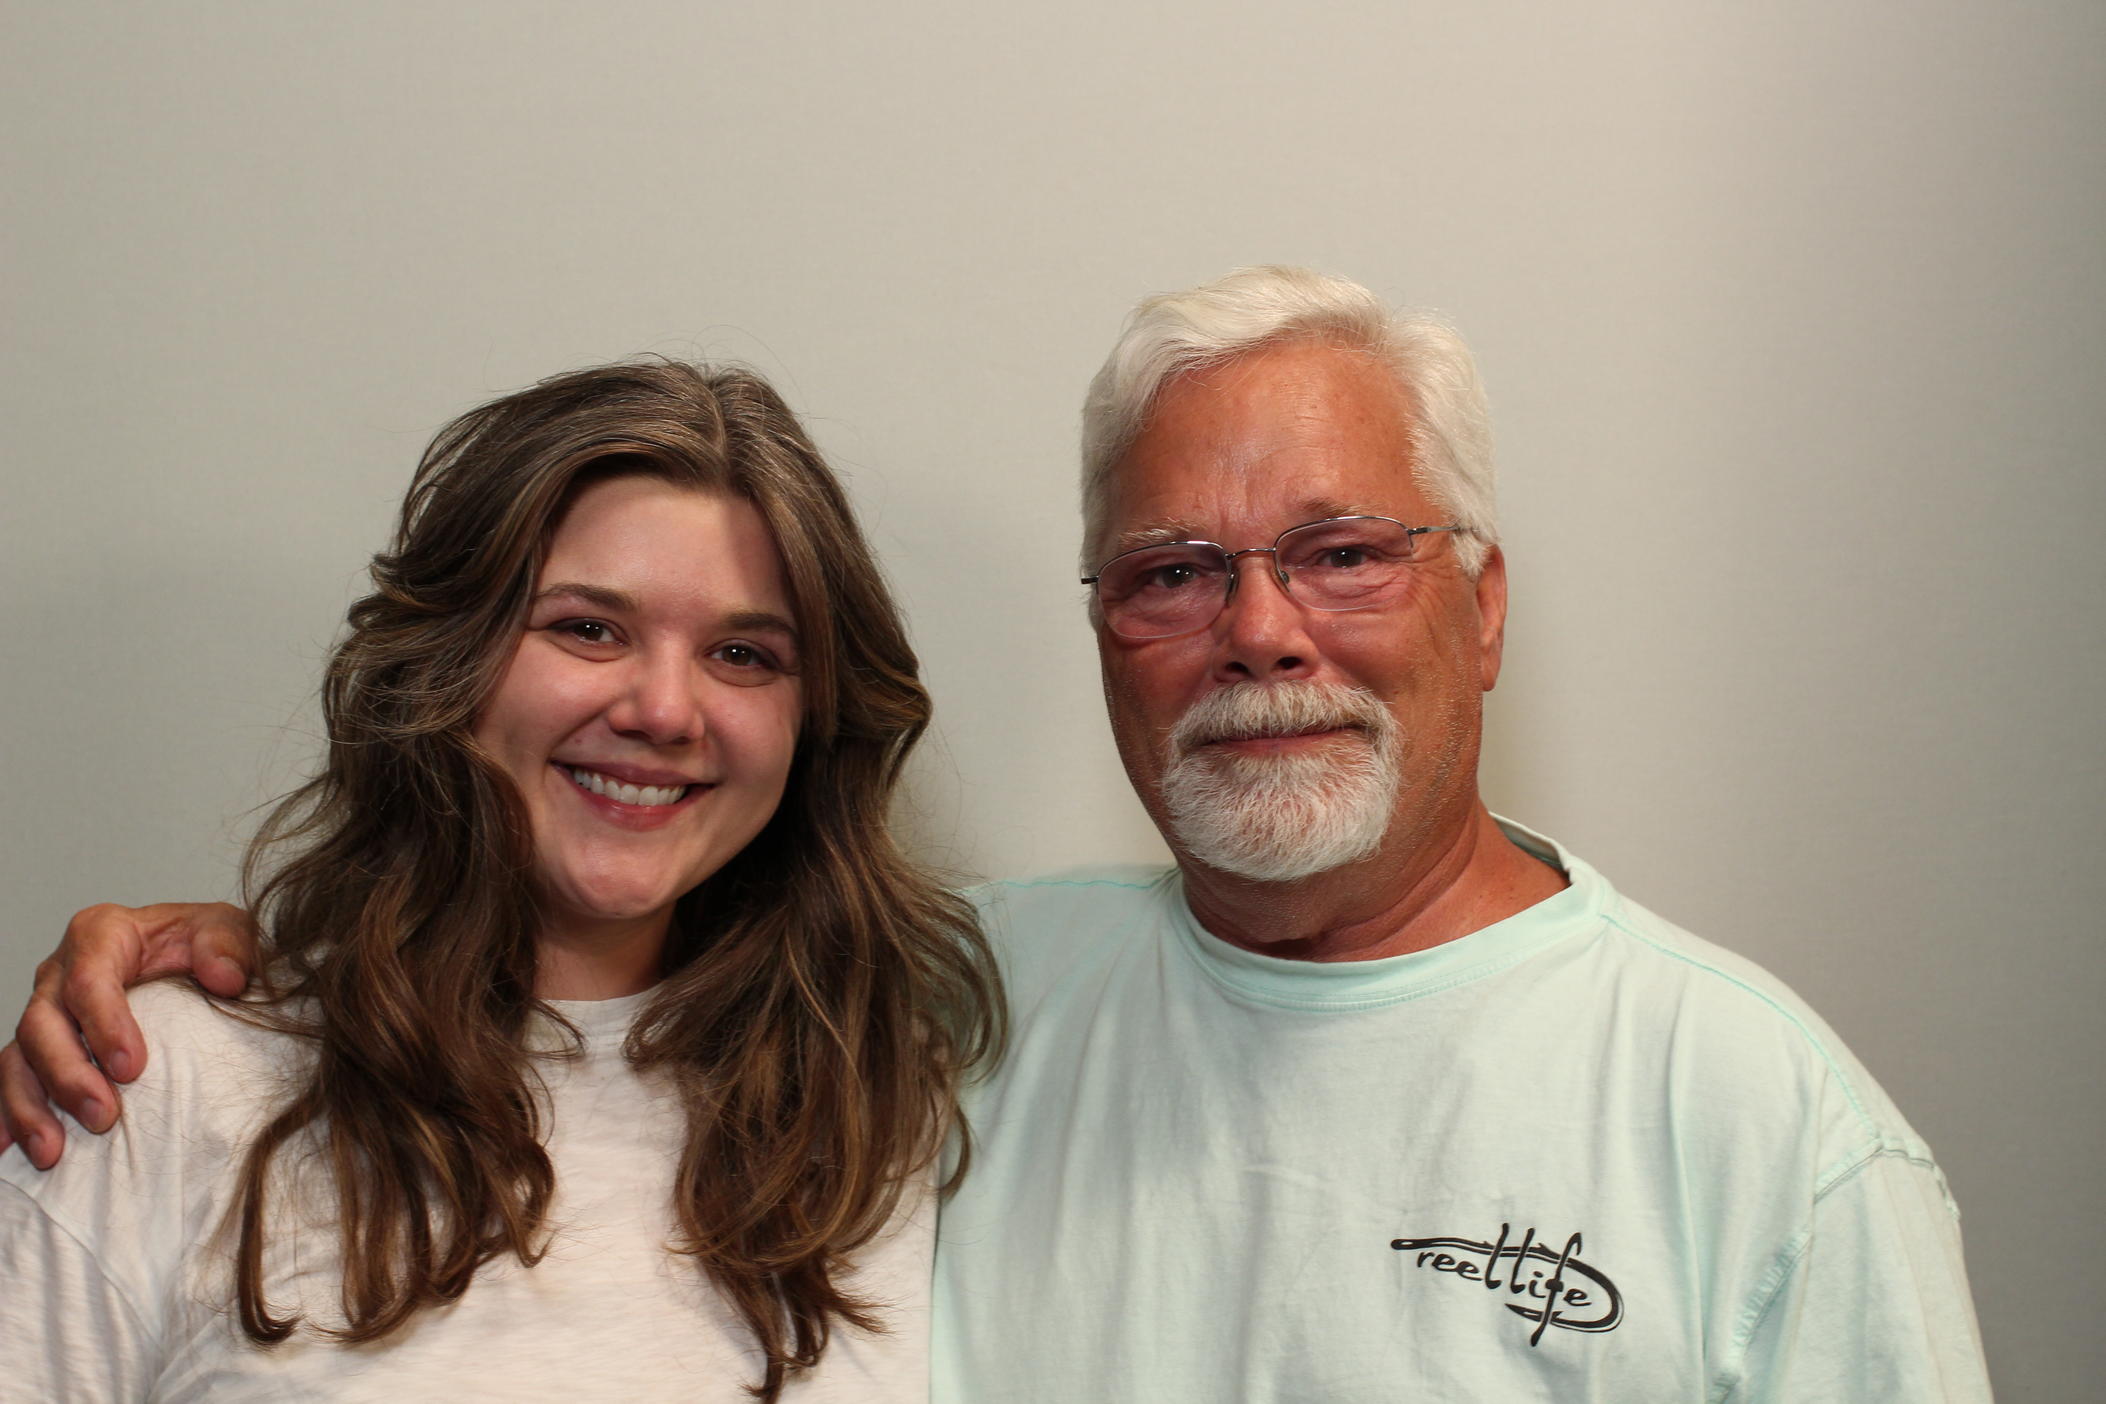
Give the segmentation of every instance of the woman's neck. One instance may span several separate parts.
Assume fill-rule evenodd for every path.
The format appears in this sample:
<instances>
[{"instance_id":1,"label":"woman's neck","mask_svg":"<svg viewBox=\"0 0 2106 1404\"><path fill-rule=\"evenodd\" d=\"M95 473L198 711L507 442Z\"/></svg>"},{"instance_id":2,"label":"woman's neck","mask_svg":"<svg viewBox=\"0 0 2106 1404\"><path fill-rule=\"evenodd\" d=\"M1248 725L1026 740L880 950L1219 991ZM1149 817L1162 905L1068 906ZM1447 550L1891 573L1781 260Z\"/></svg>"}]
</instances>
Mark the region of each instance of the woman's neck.
<instances>
[{"instance_id":1,"label":"woman's neck","mask_svg":"<svg viewBox=\"0 0 2106 1404\"><path fill-rule=\"evenodd\" d=\"M671 914L657 913L632 921L551 924L536 939L535 997L552 1000L602 1000L638 993L651 987L662 978L662 961Z\"/></svg>"}]
</instances>

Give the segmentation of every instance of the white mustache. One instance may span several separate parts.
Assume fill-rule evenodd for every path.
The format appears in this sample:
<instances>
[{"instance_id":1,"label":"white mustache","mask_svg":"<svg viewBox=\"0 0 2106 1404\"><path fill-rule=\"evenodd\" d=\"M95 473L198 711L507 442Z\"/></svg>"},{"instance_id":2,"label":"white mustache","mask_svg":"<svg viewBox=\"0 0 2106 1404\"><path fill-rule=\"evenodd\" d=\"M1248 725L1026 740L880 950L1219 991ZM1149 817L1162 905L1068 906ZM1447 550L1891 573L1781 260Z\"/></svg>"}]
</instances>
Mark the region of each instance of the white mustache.
<instances>
[{"instance_id":1,"label":"white mustache","mask_svg":"<svg viewBox=\"0 0 2106 1404\"><path fill-rule=\"evenodd\" d=\"M1168 739L1171 756L1188 755L1201 747L1216 742L1296 735L1331 730L1359 730L1377 739L1393 721L1388 712L1369 690L1335 683L1308 682L1271 684L1236 683L1208 694L1192 705L1174 726Z\"/></svg>"}]
</instances>

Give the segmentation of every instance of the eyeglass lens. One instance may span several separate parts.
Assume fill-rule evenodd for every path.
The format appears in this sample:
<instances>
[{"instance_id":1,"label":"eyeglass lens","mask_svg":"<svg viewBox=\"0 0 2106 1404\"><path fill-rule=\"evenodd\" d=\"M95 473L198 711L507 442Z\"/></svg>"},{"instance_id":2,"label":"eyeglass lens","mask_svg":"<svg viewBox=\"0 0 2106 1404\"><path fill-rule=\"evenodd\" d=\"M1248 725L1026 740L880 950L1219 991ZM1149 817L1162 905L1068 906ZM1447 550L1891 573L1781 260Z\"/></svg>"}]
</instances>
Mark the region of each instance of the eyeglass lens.
<instances>
[{"instance_id":1,"label":"eyeglass lens","mask_svg":"<svg viewBox=\"0 0 2106 1404\"><path fill-rule=\"evenodd\" d=\"M1283 533L1273 548L1278 570L1284 572L1289 593L1309 608L1332 612L1348 611L1380 605L1402 587L1420 538L1405 526L1383 518L1347 518L1310 523ZM1231 563L1220 547L1205 543L1173 543L1126 553L1107 563L1100 572L1098 590L1105 621L1115 634L1130 638L1168 637L1206 627L1222 610L1229 595Z\"/></svg>"}]
</instances>

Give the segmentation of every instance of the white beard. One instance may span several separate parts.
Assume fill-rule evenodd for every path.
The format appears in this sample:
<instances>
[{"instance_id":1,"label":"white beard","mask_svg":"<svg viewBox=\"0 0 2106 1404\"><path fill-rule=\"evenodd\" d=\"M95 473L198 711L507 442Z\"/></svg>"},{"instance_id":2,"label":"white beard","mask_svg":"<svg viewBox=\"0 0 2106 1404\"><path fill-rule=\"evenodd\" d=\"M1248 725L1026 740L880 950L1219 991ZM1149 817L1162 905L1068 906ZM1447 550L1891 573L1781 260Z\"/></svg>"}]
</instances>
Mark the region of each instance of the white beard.
<instances>
[{"instance_id":1,"label":"white beard","mask_svg":"<svg viewBox=\"0 0 2106 1404\"><path fill-rule=\"evenodd\" d=\"M1196 860L1224 872L1256 881L1291 882L1368 856L1377 850L1386 832L1401 783L1399 726L1386 707L1368 690L1324 683L1241 684L1211 692L1188 710L1172 730L1161 791L1174 836ZM1210 741L1291 734L1325 728L1349 728L1313 754L1237 755L1208 746Z\"/></svg>"}]
</instances>

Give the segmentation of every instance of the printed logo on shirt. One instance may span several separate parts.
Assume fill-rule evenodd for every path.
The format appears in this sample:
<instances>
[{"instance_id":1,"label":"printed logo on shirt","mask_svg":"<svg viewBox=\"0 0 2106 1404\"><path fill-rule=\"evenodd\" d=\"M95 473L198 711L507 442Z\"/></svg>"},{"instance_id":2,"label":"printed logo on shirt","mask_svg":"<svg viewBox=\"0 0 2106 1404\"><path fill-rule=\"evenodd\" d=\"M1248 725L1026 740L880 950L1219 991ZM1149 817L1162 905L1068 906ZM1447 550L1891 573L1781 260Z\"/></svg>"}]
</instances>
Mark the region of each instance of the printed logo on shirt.
<instances>
[{"instance_id":1,"label":"printed logo on shirt","mask_svg":"<svg viewBox=\"0 0 2106 1404\"><path fill-rule=\"evenodd\" d=\"M1514 1241L1510 1224L1502 1224L1497 1241L1487 1242L1455 1237L1401 1238L1392 1241L1391 1248L1410 1254L1413 1267L1449 1276L1495 1294L1508 1311L1537 1324L1528 1338L1531 1347L1538 1345L1548 1328L1595 1333L1614 1330L1624 1316L1620 1294L1605 1273L1579 1259L1583 1235L1574 1231L1558 1251L1537 1240L1533 1226ZM1523 1297L1527 1302L1508 1301L1504 1297Z\"/></svg>"}]
</instances>

